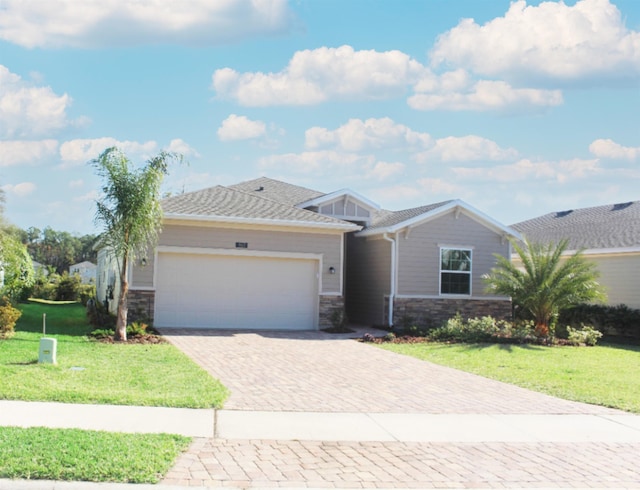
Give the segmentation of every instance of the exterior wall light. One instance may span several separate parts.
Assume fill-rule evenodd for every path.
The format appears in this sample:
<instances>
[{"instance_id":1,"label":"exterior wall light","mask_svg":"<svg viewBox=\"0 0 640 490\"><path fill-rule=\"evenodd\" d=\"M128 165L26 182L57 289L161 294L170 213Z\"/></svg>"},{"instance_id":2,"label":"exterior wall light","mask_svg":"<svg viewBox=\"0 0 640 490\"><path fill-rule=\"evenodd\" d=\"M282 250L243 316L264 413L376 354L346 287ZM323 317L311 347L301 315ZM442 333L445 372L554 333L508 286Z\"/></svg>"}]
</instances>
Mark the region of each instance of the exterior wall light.
<instances>
[{"instance_id":1,"label":"exterior wall light","mask_svg":"<svg viewBox=\"0 0 640 490\"><path fill-rule=\"evenodd\" d=\"M329 266L328 272L329 270L329 274L335 274L336 271L334 267L332 265L330 268Z\"/></svg>"},{"instance_id":2,"label":"exterior wall light","mask_svg":"<svg viewBox=\"0 0 640 490\"><path fill-rule=\"evenodd\" d=\"M140 261L140 265L143 267L147 265L147 258L142 258Z\"/></svg>"}]
</instances>

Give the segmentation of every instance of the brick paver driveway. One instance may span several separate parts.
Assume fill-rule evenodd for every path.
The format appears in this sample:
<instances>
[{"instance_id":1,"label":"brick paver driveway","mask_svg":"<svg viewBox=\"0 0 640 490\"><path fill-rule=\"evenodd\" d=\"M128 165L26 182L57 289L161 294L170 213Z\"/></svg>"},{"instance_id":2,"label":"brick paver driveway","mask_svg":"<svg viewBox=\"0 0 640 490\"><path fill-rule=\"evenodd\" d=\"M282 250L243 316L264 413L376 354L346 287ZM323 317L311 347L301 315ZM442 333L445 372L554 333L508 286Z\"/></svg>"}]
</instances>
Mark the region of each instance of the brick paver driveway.
<instances>
[{"instance_id":1,"label":"brick paver driveway","mask_svg":"<svg viewBox=\"0 0 640 490\"><path fill-rule=\"evenodd\" d=\"M282 487L309 488L640 488L639 443L475 442L333 442L286 440L258 440L196 439L187 453L183 454L162 483L166 485L249 488ZM605 414L618 412L604 408L565 401L396 354L340 336L321 333L189 331L164 329L162 334L232 390L225 409L289 411L428 413L465 414Z\"/></svg>"},{"instance_id":2,"label":"brick paver driveway","mask_svg":"<svg viewBox=\"0 0 640 490\"><path fill-rule=\"evenodd\" d=\"M565 401L506 384L390 352L352 340L358 334L338 335L321 332L252 332L163 329L161 333L231 390L231 395L225 404L225 409L244 410L335 412L436 413L514 414L529 413L553 414L574 413L607 413L612 411L605 408Z\"/></svg>"}]
</instances>

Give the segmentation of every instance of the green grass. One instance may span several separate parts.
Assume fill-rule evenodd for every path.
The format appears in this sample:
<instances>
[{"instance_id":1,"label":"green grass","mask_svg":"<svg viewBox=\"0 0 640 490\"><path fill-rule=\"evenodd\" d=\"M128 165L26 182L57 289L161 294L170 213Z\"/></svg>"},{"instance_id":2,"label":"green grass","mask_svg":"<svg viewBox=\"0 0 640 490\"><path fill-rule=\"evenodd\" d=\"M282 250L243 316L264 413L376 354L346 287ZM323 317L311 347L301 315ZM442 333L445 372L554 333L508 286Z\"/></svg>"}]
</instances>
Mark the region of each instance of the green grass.
<instances>
[{"instance_id":1,"label":"green grass","mask_svg":"<svg viewBox=\"0 0 640 490\"><path fill-rule=\"evenodd\" d=\"M553 347L495 344L442 344L438 343L400 344L385 343L379 345L385 349L470 372L562 398L640 413L640 347L624 345L601 345L594 347Z\"/></svg>"},{"instance_id":2,"label":"green grass","mask_svg":"<svg viewBox=\"0 0 640 490\"><path fill-rule=\"evenodd\" d=\"M88 324L85 308L80 304L76 302L58 302L43 300L31 300L27 303L23 303L19 305L22 315L16 325L16 331L35 332L42 333L43 329L43 314L46 314L46 332L47 336L56 334L77 335L83 336L88 334L93 328Z\"/></svg>"},{"instance_id":3,"label":"green grass","mask_svg":"<svg viewBox=\"0 0 640 490\"><path fill-rule=\"evenodd\" d=\"M190 439L182 436L162 434L131 434L65 429L30 428L0 427L0 478L43 479L49 480L144 483L157 483L169 470L180 453L187 449Z\"/></svg>"},{"instance_id":4,"label":"green grass","mask_svg":"<svg viewBox=\"0 0 640 490\"><path fill-rule=\"evenodd\" d=\"M105 344L89 340L84 334L91 329L84 318L84 308L80 305L30 304L20 305L24 313L17 326L15 337L0 342L0 399L40 401L196 408L221 407L228 393L221 383L213 378L179 350L170 344ZM35 323L45 311L47 315L47 337L57 338L57 365L38 364L39 341L42 336Z\"/></svg>"}]
</instances>

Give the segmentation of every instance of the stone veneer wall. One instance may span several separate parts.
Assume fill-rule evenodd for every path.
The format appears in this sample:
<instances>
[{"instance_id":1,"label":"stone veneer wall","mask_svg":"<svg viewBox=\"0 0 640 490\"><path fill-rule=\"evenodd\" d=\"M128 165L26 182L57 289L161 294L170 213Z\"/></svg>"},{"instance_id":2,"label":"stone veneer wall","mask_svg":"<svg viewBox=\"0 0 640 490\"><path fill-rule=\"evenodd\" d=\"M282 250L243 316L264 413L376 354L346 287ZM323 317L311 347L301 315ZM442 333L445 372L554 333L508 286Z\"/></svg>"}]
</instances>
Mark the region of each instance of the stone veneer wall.
<instances>
[{"instance_id":1,"label":"stone veneer wall","mask_svg":"<svg viewBox=\"0 0 640 490\"><path fill-rule=\"evenodd\" d=\"M413 320L417 326L438 327L458 312L464 319L491 315L493 318L509 320L512 318L512 304L510 300L474 299L430 298L396 298L394 302L394 324L401 326L409 318Z\"/></svg>"},{"instance_id":2,"label":"stone veneer wall","mask_svg":"<svg viewBox=\"0 0 640 490\"><path fill-rule=\"evenodd\" d=\"M129 290L128 295L128 322L143 321L153 322L155 297L155 291L151 290Z\"/></svg>"},{"instance_id":3,"label":"stone veneer wall","mask_svg":"<svg viewBox=\"0 0 640 490\"><path fill-rule=\"evenodd\" d=\"M332 327L331 316L336 309L344 311L344 296L335 296L321 295L319 298L319 329Z\"/></svg>"}]
</instances>

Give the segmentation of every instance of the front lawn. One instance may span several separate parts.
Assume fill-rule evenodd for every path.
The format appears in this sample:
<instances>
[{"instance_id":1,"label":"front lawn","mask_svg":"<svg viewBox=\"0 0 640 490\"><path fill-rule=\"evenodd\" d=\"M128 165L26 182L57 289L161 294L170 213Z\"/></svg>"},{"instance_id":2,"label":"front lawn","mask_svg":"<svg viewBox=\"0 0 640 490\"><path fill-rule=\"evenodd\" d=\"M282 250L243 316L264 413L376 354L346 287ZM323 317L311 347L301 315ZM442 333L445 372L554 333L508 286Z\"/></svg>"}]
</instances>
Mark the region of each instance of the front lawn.
<instances>
[{"instance_id":1,"label":"front lawn","mask_svg":"<svg viewBox=\"0 0 640 490\"><path fill-rule=\"evenodd\" d=\"M385 343L378 346L392 351L477 374L562 398L640 413L640 347L624 345L601 345L594 347L546 347L533 345L481 344L450 344L434 343L400 344Z\"/></svg>"},{"instance_id":2,"label":"front lawn","mask_svg":"<svg viewBox=\"0 0 640 490\"><path fill-rule=\"evenodd\" d=\"M62 402L198 408L221 407L227 395L227 389L171 344L105 344L90 340L85 335L91 328L83 319L84 309L81 305L30 303L19 307L25 312L16 327L16 334L12 339L0 341L0 399ZM57 365L38 364L39 341L42 336L42 313L47 313L47 337L57 338Z\"/></svg>"},{"instance_id":3,"label":"front lawn","mask_svg":"<svg viewBox=\"0 0 640 490\"><path fill-rule=\"evenodd\" d=\"M158 434L131 434L65 429L0 427L0 478L90 481L101 482L156 483L161 480L173 464L178 455L188 447L191 438L176 435Z\"/></svg>"}]
</instances>

